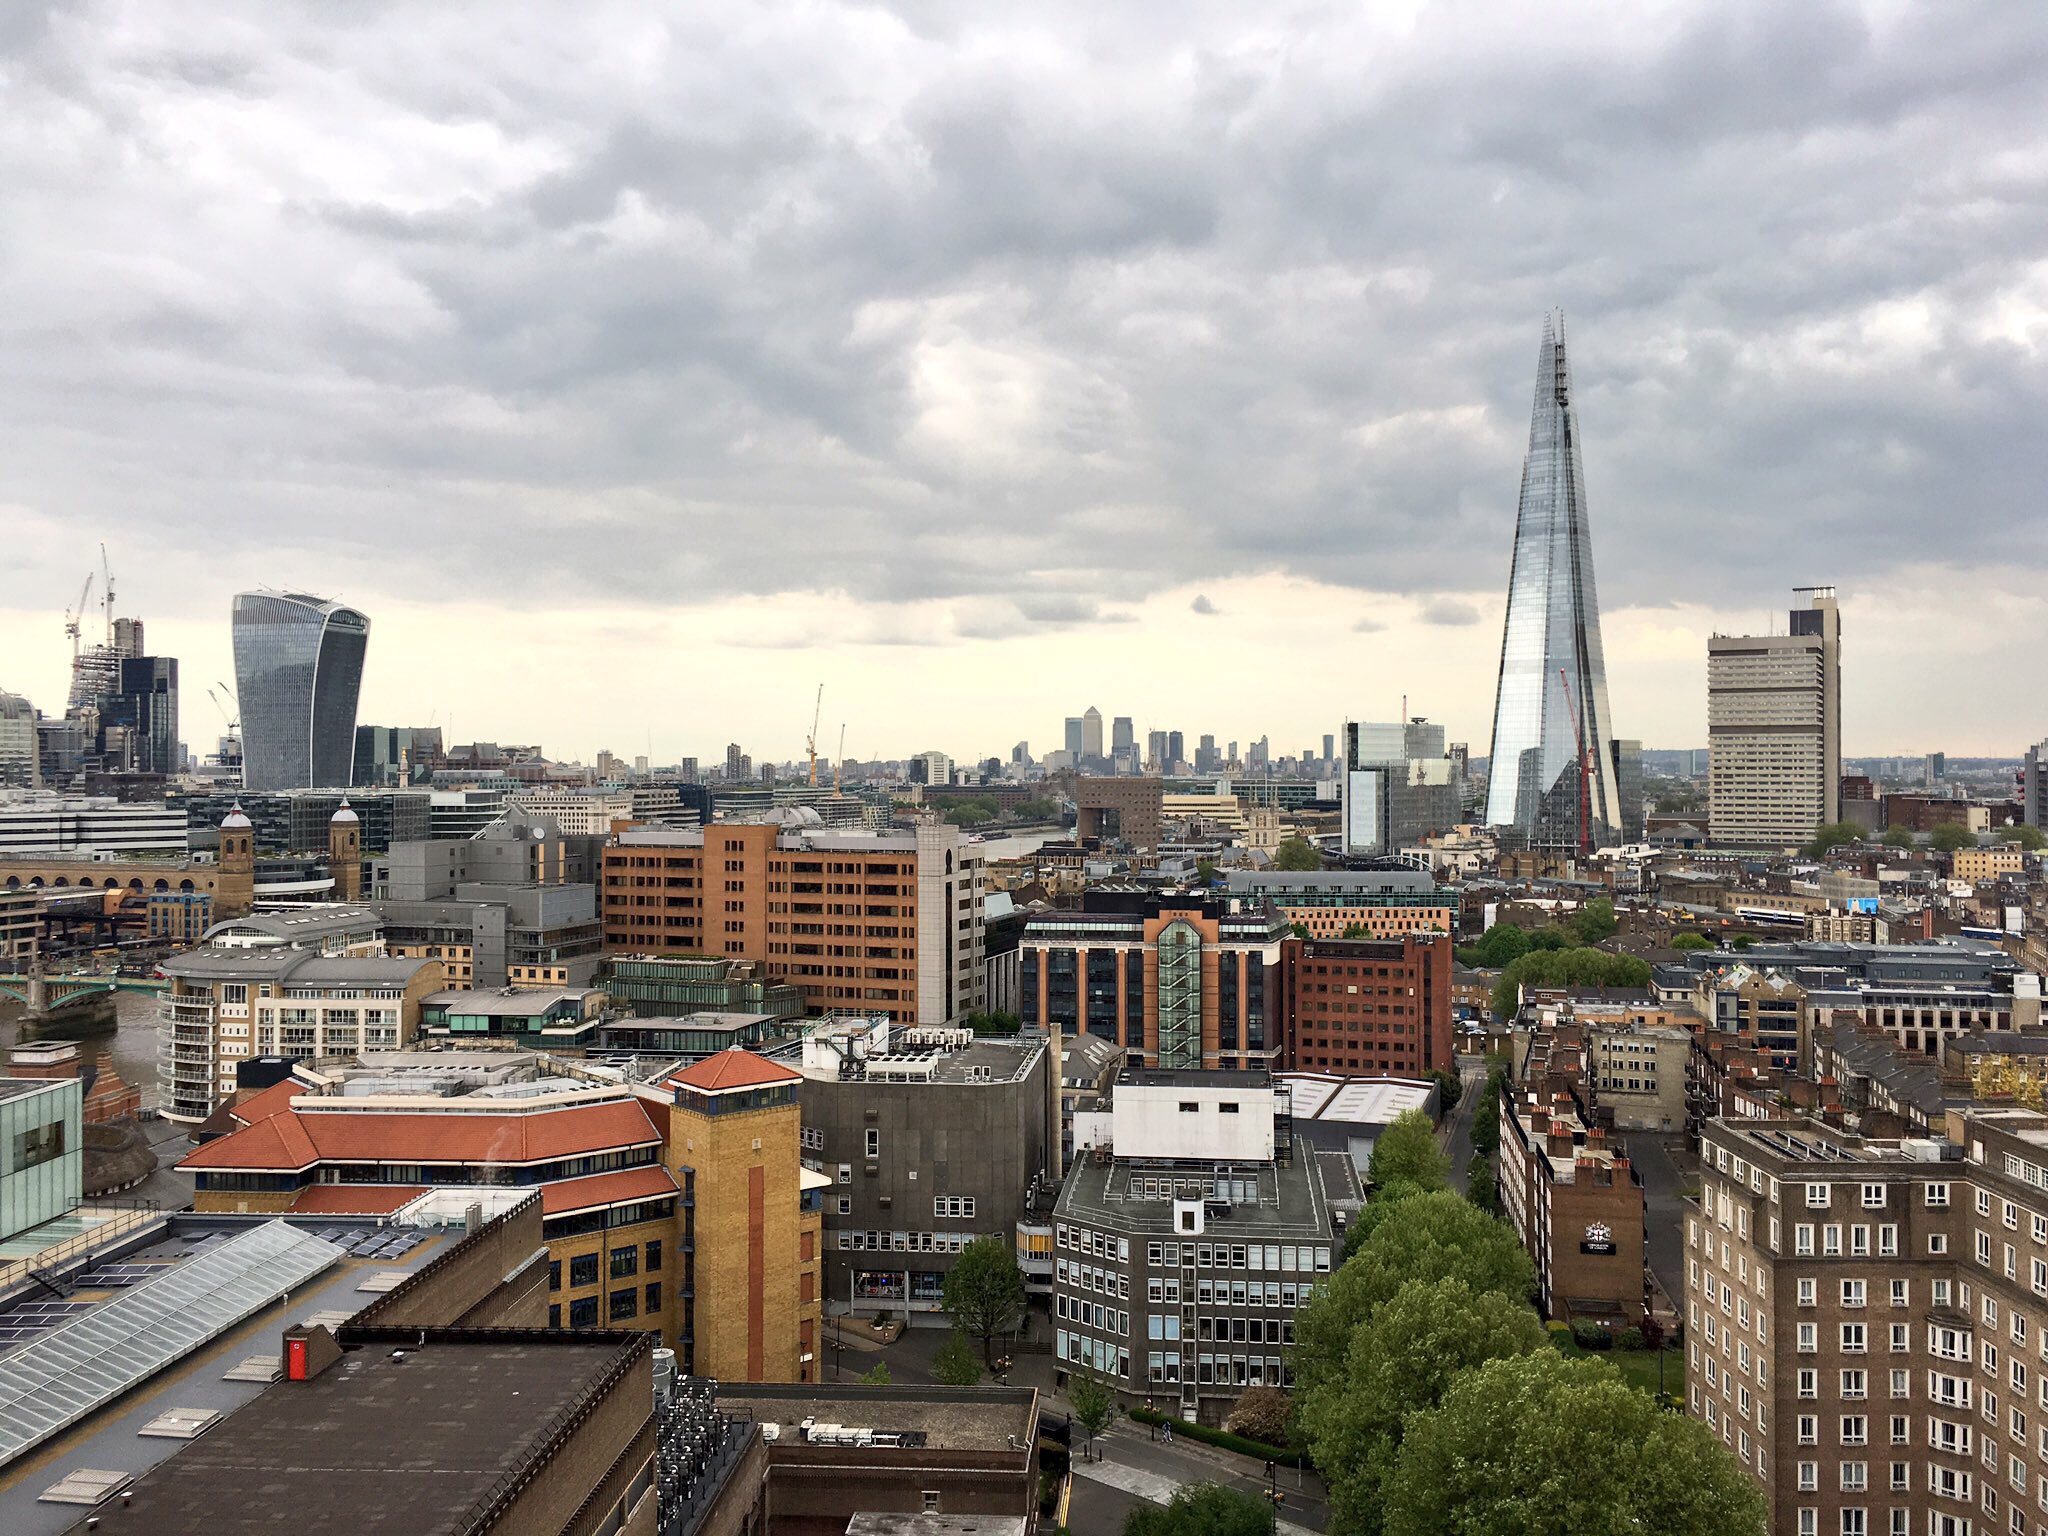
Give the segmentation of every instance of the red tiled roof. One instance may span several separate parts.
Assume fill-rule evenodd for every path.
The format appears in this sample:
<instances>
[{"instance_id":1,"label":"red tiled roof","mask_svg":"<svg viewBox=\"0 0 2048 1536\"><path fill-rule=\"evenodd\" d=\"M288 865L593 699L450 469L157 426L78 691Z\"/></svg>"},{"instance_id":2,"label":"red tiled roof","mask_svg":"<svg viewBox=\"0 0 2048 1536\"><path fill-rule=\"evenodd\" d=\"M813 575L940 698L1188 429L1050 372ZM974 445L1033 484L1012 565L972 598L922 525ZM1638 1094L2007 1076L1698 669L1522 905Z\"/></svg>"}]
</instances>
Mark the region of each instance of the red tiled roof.
<instances>
[{"instance_id":1,"label":"red tiled roof","mask_svg":"<svg viewBox=\"0 0 2048 1536\"><path fill-rule=\"evenodd\" d=\"M309 1091L305 1085L289 1077L231 1105L229 1113L244 1126L253 1124L289 1109L292 1097Z\"/></svg>"},{"instance_id":2,"label":"red tiled roof","mask_svg":"<svg viewBox=\"0 0 2048 1536\"><path fill-rule=\"evenodd\" d=\"M426 1193L429 1187L421 1185L380 1185L314 1184L300 1193L290 1209L296 1214L385 1215Z\"/></svg>"},{"instance_id":3,"label":"red tiled roof","mask_svg":"<svg viewBox=\"0 0 2048 1536\"><path fill-rule=\"evenodd\" d=\"M453 1110L439 1113L390 1112L366 1109L286 1109L196 1149L178 1165L193 1170L294 1171L325 1161L525 1164L660 1142L663 1138L637 1100L624 1098L542 1111Z\"/></svg>"},{"instance_id":4,"label":"red tiled roof","mask_svg":"<svg viewBox=\"0 0 2048 1536\"><path fill-rule=\"evenodd\" d=\"M669 1084L687 1086L702 1092L719 1092L801 1080L801 1074L786 1066L773 1062L740 1047L732 1047L713 1054L672 1075L666 1080Z\"/></svg>"},{"instance_id":5,"label":"red tiled roof","mask_svg":"<svg viewBox=\"0 0 2048 1536\"><path fill-rule=\"evenodd\" d=\"M677 1194L677 1186L667 1170L659 1165L624 1170L543 1184L541 1188L544 1215L550 1217L624 1202L668 1197Z\"/></svg>"}]
</instances>

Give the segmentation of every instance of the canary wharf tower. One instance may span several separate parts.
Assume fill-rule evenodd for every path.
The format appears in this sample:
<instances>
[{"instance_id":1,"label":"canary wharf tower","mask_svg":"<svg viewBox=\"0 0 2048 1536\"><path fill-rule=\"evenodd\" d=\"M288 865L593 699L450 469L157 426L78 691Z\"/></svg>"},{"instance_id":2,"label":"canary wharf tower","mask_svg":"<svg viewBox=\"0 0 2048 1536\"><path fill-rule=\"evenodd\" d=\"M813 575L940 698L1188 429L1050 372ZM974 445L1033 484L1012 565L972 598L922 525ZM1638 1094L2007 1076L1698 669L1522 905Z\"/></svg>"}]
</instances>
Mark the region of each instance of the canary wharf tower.
<instances>
[{"instance_id":1,"label":"canary wharf tower","mask_svg":"<svg viewBox=\"0 0 2048 1536\"><path fill-rule=\"evenodd\" d=\"M1522 477L1494 718L1486 819L1490 825L1518 830L1530 847L1578 848L1616 841L1638 817L1625 816L1621 777L1636 778L1636 743L1616 743L1612 734L1579 437L1562 313L1546 317L1539 354L1533 416Z\"/></svg>"}]
</instances>

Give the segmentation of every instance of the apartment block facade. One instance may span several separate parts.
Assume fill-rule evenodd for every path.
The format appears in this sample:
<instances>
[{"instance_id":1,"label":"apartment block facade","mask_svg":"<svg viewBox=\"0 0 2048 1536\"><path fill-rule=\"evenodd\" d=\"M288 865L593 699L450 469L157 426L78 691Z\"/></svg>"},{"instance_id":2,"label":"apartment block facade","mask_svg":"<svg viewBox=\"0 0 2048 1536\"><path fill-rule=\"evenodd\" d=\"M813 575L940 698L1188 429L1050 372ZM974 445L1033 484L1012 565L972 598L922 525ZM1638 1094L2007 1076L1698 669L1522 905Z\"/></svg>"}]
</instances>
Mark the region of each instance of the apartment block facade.
<instances>
[{"instance_id":1,"label":"apartment block facade","mask_svg":"<svg viewBox=\"0 0 2048 1536\"><path fill-rule=\"evenodd\" d=\"M1768 1497L1773 1535L1986 1536L2048 1532L2048 1117L2023 1109L1951 1112L1947 1139L1869 1140L1806 1119L1713 1121L1703 1130L1701 1198L1686 1213L1687 1410L1723 1440Z\"/></svg>"},{"instance_id":2,"label":"apartment block facade","mask_svg":"<svg viewBox=\"0 0 2048 1536\"><path fill-rule=\"evenodd\" d=\"M1287 1069L1422 1077L1438 1069L1454 1070L1451 991L1452 945L1448 934L1407 934L1388 940L1288 939L1282 944L1283 1056Z\"/></svg>"},{"instance_id":3,"label":"apartment block facade","mask_svg":"<svg viewBox=\"0 0 2048 1536\"><path fill-rule=\"evenodd\" d=\"M926 822L902 832L866 832L805 826L792 812L773 822L623 829L604 851L600 907L607 949L632 954L667 951L759 962L800 988L807 1013L883 1013L908 1021L940 1025L983 1007L982 864L980 852L952 825Z\"/></svg>"},{"instance_id":4,"label":"apartment block facade","mask_svg":"<svg viewBox=\"0 0 2048 1536\"><path fill-rule=\"evenodd\" d=\"M1356 929L1375 939L1396 938L1409 933L1454 933L1459 902L1455 892L1437 887L1433 876L1423 871L1329 870L1304 872L1232 871L1226 876L1228 893L1245 901L1270 903L1286 923L1303 925L1314 938L1340 938Z\"/></svg>"}]
</instances>

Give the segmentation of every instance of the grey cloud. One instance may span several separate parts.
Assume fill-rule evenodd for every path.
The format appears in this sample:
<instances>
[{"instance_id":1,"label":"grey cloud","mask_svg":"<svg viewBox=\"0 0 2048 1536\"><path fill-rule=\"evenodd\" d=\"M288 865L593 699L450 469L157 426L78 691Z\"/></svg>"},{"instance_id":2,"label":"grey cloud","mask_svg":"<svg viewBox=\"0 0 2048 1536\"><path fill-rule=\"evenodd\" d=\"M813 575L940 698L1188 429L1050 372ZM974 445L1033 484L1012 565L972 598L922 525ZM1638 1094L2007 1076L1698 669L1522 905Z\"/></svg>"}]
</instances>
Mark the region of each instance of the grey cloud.
<instances>
[{"instance_id":1,"label":"grey cloud","mask_svg":"<svg viewBox=\"0 0 2048 1536\"><path fill-rule=\"evenodd\" d=\"M1418 612L1423 623L1434 626L1453 627L1469 626L1478 623L1480 616L1478 610L1468 602L1442 596L1424 603Z\"/></svg>"},{"instance_id":2,"label":"grey cloud","mask_svg":"<svg viewBox=\"0 0 2048 1536\"><path fill-rule=\"evenodd\" d=\"M0 146L0 243L11 497L146 553L163 542L310 550L356 593L479 586L538 569L564 598L664 604L827 587L884 603L941 598L960 605L954 633L991 638L1130 618L1116 603L1264 569L1419 601L1504 584L1541 310L1561 302L1570 320L1600 585L1607 603L1752 601L1759 584L1806 579L1870 586L1925 553L1934 511L1945 559L2048 572L2036 487L2048 478L2048 351L2034 261L2048 244L2048 187L2035 148L2048 42L2028 8L1981 2L1874 18L1849 5L1706 4L1654 31L1502 6L1484 22L1426 10L1409 36L1374 35L1368 7L1289 11L1296 47L1233 7L831 8L669 18L621 8L566 31L517 3L476 18L407 8L224 7L203 51L175 16L88 1L0 21L0 59L19 115L64 126L48 143Z\"/></svg>"},{"instance_id":3,"label":"grey cloud","mask_svg":"<svg viewBox=\"0 0 2048 1536\"><path fill-rule=\"evenodd\" d=\"M1352 623L1351 630L1355 633L1377 633L1382 632L1388 627L1384 622L1370 617L1361 617Z\"/></svg>"},{"instance_id":4,"label":"grey cloud","mask_svg":"<svg viewBox=\"0 0 2048 1536\"><path fill-rule=\"evenodd\" d=\"M1209 616L1216 616L1221 612L1205 594L1198 594L1190 604L1190 611L1198 615Z\"/></svg>"}]
</instances>

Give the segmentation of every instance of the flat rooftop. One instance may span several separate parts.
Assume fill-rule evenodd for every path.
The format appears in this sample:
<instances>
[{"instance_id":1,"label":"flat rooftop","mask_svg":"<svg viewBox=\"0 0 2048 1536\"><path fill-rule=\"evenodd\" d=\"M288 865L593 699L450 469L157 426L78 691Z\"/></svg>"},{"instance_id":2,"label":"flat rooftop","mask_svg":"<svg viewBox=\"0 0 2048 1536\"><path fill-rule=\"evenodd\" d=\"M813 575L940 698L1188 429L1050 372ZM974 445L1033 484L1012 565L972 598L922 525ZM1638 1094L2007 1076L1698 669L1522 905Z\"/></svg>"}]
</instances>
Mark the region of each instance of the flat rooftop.
<instances>
[{"instance_id":1,"label":"flat rooftop","mask_svg":"<svg viewBox=\"0 0 2048 1536\"><path fill-rule=\"evenodd\" d=\"M1013 1453L1012 1438L1031 1445L1038 1411L1038 1391L1030 1387L846 1386L831 1384L773 1384L736 1382L719 1384L716 1401L721 1412L780 1426L780 1445L802 1445L798 1426L807 1418L822 1424L924 1434L924 1450Z\"/></svg>"},{"instance_id":2,"label":"flat rooftop","mask_svg":"<svg viewBox=\"0 0 2048 1536\"><path fill-rule=\"evenodd\" d=\"M39 1502L39 1495L74 1469L91 1468L138 1476L166 1461L187 1442L140 1435L141 1428L171 1408L234 1411L263 1393L266 1383L222 1379L249 1356L279 1356L283 1330L320 1312L357 1312L382 1294L357 1289L372 1276L387 1271L415 1272L461 1238L459 1229L448 1236L432 1230L412 1233L423 1240L399 1257L345 1258L285 1301L270 1305L16 1460L0 1466L0 1531L9 1536L57 1536L82 1518L79 1506ZM183 1262L209 1233L236 1234L273 1217L219 1218L181 1214L143 1246L99 1258L94 1268ZM275 1529L277 1502L253 1496L261 1486L274 1490L279 1473L272 1468L269 1482L249 1482L243 1489L251 1525L179 1526L133 1521L136 1530ZM376 1235L378 1222L334 1217L287 1218L293 1226L323 1238L331 1234ZM96 1306L122 1295L121 1288L80 1288L71 1299ZM226 1428L225 1421L206 1433L209 1439ZM223 1503L220 1486L214 1487L215 1504ZM0 1352L0 1372L5 1370L6 1352ZM217 1518L233 1513L214 1508Z\"/></svg>"},{"instance_id":3,"label":"flat rooftop","mask_svg":"<svg viewBox=\"0 0 2048 1536\"><path fill-rule=\"evenodd\" d=\"M526 1331L496 1340L431 1338L424 1348L379 1343L355 1347L310 1382L273 1384L252 1411L233 1414L133 1483L132 1504L110 1507L107 1523L161 1536L217 1536L224 1532L270 1533L286 1527L299 1536L354 1536L358 1533L456 1531L497 1491L520 1474L527 1457L555 1442L559 1417L583 1393L600 1387L638 1337Z\"/></svg>"},{"instance_id":4,"label":"flat rooftop","mask_svg":"<svg viewBox=\"0 0 2048 1536\"><path fill-rule=\"evenodd\" d=\"M1207 1218L1205 1236L1214 1239L1331 1240L1330 1199L1355 1198L1356 1175L1343 1153L1330 1163L1299 1146L1292 1161L1238 1164L1117 1158L1104 1165L1077 1156L1055 1206L1057 1217L1109 1226L1123 1232L1175 1235L1174 1199L1191 1185L1206 1185L1218 1177L1256 1184L1257 1202L1232 1202L1226 1215ZM1348 1179L1349 1190L1330 1191L1326 1181L1333 1176Z\"/></svg>"},{"instance_id":5,"label":"flat rooftop","mask_svg":"<svg viewBox=\"0 0 2048 1536\"><path fill-rule=\"evenodd\" d=\"M1433 1082L1403 1078L1348 1077L1314 1073L1287 1073L1276 1076L1275 1084L1289 1089L1293 1119L1385 1126L1407 1110L1426 1110L1437 1090Z\"/></svg>"},{"instance_id":6,"label":"flat rooftop","mask_svg":"<svg viewBox=\"0 0 2048 1536\"><path fill-rule=\"evenodd\" d=\"M1261 1069L1188 1069L1128 1066L1119 1073L1117 1084L1140 1087L1247 1088L1270 1086L1272 1075Z\"/></svg>"}]
</instances>

